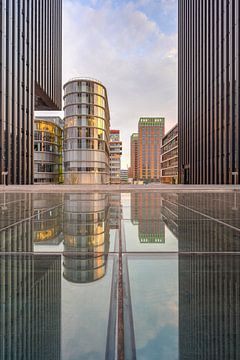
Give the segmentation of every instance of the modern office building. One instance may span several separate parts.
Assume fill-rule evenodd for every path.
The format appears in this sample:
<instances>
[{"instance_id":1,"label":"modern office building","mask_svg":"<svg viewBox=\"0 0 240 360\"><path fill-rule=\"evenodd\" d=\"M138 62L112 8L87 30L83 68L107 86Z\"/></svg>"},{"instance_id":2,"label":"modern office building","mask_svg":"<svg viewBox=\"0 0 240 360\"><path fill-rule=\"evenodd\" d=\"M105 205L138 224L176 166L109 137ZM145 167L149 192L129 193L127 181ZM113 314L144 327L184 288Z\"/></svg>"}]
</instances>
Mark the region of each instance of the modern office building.
<instances>
[{"instance_id":1,"label":"modern office building","mask_svg":"<svg viewBox=\"0 0 240 360\"><path fill-rule=\"evenodd\" d=\"M64 184L108 184L110 180L109 159L109 134L110 118L106 88L98 81L86 78L77 78L71 80L64 85L64 172Z\"/></svg>"},{"instance_id":2,"label":"modern office building","mask_svg":"<svg viewBox=\"0 0 240 360\"><path fill-rule=\"evenodd\" d=\"M162 141L161 154L161 183L174 184L178 183L178 125L176 125L163 137Z\"/></svg>"},{"instance_id":3,"label":"modern office building","mask_svg":"<svg viewBox=\"0 0 240 360\"><path fill-rule=\"evenodd\" d=\"M131 136L130 144L131 158L131 171L130 173L133 180L133 181L137 181L138 179L138 133L133 133Z\"/></svg>"},{"instance_id":4,"label":"modern office building","mask_svg":"<svg viewBox=\"0 0 240 360\"><path fill-rule=\"evenodd\" d=\"M63 160L62 156L63 150L63 123L61 118L57 117L43 117L39 118L35 118L34 123L34 183L41 183L45 184L52 183L58 184L63 182L63 173L62 164Z\"/></svg>"},{"instance_id":5,"label":"modern office building","mask_svg":"<svg viewBox=\"0 0 240 360\"><path fill-rule=\"evenodd\" d=\"M118 130L110 130L110 144L109 142L110 150L110 182L113 184L119 184L121 181L120 177L121 163L122 147L122 143L120 140L120 131Z\"/></svg>"},{"instance_id":6,"label":"modern office building","mask_svg":"<svg viewBox=\"0 0 240 360\"><path fill-rule=\"evenodd\" d=\"M0 185L3 181L2 172L7 173L7 184L33 184L33 126L34 110L61 110L61 66L62 56L61 49L62 27L62 0L56 0L47 2L42 0L35 0L23 1L9 0L1 2L0 11L1 50L0 55L0 64L1 68L0 75Z\"/></svg>"},{"instance_id":7,"label":"modern office building","mask_svg":"<svg viewBox=\"0 0 240 360\"><path fill-rule=\"evenodd\" d=\"M240 117L240 104L239 100L240 88L239 53L240 49L239 34L240 19L239 14L239 1L193 1L179 0L179 50L178 54L179 64L179 102L179 174L181 183L200 184L227 184L240 183Z\"/></svg>"},{"instance_id":8,"label":"modern office building","mask_svg":"<svg viewBox=\"0 0 240 360\"><path fill-rule=\"evenodd\" d=\"M140 118L138 125L138 149L139 179L145 182L159 182L161 173L160 172L160 155L161 143L165 133L165 118L159 117L149 117L145 118Z\"/></svg>"}]
</instances>

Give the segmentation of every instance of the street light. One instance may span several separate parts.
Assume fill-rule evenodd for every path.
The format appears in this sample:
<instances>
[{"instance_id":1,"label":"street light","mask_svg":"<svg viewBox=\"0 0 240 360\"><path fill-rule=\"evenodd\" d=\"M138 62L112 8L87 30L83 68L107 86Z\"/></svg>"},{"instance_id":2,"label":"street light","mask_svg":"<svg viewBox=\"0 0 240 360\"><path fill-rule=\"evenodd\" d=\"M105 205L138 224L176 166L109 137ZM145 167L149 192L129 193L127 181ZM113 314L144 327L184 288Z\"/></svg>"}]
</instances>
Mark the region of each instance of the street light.
<instances>
[{"instance_id":1,"label":"street light","mask_svg":"<svg viewBox=\"0 0 240 360\"><path fill-rule=\"evenodd\" d=\"M2 174L4 181L4 188L6 185L6 176L8 175L8 171L3 171Z\"/></svg>"}]
</instances>

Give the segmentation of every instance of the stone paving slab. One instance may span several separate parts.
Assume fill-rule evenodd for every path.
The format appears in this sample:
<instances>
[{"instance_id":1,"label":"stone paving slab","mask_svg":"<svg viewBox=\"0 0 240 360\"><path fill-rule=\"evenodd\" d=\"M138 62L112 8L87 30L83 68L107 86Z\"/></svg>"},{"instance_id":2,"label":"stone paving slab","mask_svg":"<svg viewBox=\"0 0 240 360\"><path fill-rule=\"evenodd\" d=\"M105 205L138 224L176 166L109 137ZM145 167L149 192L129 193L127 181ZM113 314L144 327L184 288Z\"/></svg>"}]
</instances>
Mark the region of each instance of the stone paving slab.
<instances>
[{"instance_id":1,"label":"stone paving slab","mask_svg":"<svg viewBox=\"0 0 240 360\"><path fill-rule=\"evenodd\" d=\"M174 193L183 192L227 192L240 191L240 185L176 185L156 184L140 185L125 184L121 185L12 185L6 186L0 185L0 192L39 192L43 193L54 192L92 192L90 191L99 192L127 192L138 191L176 192Z\"/></svg>"}]
</instances>

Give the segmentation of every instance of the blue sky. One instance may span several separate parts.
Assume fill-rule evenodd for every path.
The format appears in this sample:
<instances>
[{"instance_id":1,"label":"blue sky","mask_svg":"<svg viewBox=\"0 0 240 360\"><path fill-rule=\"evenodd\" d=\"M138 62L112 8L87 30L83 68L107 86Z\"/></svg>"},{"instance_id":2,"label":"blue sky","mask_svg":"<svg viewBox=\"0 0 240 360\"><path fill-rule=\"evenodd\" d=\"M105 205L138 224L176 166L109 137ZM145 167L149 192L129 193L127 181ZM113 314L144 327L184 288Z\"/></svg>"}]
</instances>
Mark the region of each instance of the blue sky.
<instances>
[{"instance_id":1,"label":"blue sky","mask_svg":"<svg viewBox=\"0 0 240 360\"><path fill-rule=\"evenodd\" d=\"M124 168L130 165L129 146L131 133L136 132L139 116L164 116L166 120L166 130L170 129L177 121L177 0L69 0L63 0L63 83L76 76L88 76L98 79L103 82L107 89L111 116L111 128L120 130L123 143L123 156L122 163Z\"/></svg>"}]
</instances>

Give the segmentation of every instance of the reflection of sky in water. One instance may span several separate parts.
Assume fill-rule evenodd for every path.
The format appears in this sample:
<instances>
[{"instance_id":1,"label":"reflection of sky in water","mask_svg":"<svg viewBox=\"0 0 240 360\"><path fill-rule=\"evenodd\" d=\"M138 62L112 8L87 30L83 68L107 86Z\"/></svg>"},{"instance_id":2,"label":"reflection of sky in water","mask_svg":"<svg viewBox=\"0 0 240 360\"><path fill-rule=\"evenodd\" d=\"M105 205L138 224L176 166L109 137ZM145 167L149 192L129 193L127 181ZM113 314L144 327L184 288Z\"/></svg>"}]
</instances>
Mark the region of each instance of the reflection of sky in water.
<instances>
[{"instance_id":1,"label":"reflection of sky in water","mask_svg":"<svg viewBox=\"0 0 240 360\"><path fill-rule=\"evenodd\" d=\"M142 227L146 226L147 231L146 232L146 237L150 237L151 231L151 225L159 230L159 232L155 232L155 235L161 237L161 242L157 243L140 243L139 235L140 221L138 225L133 225L131 221L125 220L124 224L126 243L126 247L127 251L145 252L149 252L153 251L158 252L169 252L178 251L178 240L165 224L164 222L157 221L154 225L154 221L149 221L148 224L141 223Z\"/></svg>"},{"instance_id":2,"label":"reflection of sky in water","mask_svg":"<svg viewBox=\"0 0 240 360\"><path fill-rule=\"evenodd\" d=\"M91 360L100 359L104 359L105 355L107 334L110 298L112 271L112 260L108 258L107 274L100 280L86 284L74 284L62 279L62 359L67 360L87 359Z\"/></svg>"},{"instance_id":3,"label":"reflection of sky in water","mask_svg":"<svg viewBox=\"0 0 240 360\"><path fill-rule=\"evenodd\" d=\"M178 260L174 258L148 258L135 259L132 256L128 262L132 304L136 346L137 355L137 359L160 360L173 360L178 358Z\"/></svg>"}]
</instances>

